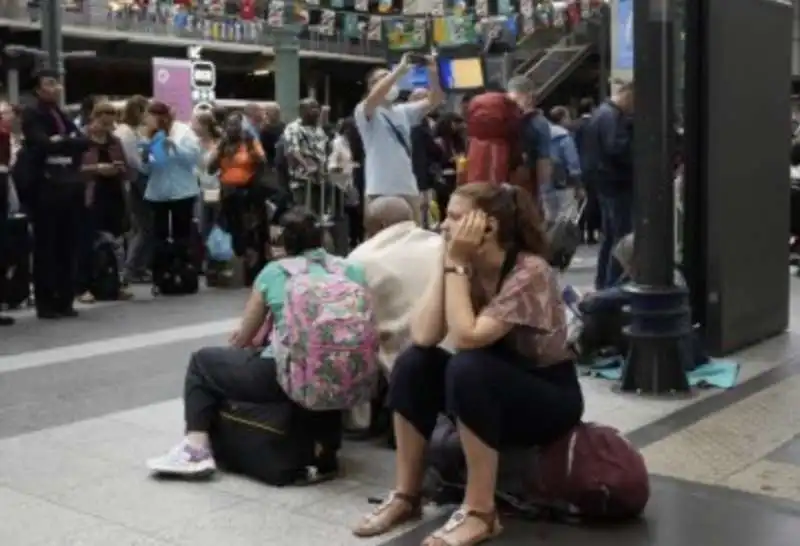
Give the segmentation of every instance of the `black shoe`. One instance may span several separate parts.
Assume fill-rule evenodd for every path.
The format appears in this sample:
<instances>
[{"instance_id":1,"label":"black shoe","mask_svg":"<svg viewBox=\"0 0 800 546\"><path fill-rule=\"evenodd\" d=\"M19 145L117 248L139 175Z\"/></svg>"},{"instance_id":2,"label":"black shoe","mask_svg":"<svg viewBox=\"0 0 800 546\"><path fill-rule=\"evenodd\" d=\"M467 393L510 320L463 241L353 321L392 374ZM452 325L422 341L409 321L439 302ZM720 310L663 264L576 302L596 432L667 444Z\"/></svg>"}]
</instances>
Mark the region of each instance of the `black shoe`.
<instances>
[{"instance_id":1,"label":"black shoe","mask_svg":"<svg viewBox=\"0 0 800 546\"><path fill-rule=\"evenodd\" d=\"M5 316L0 316L0 327L5 326L11 326L15 324L15 319L11 317Z\"/></svg>"},{"instance_id":2,"label":"black shoe","mask_svg":"<svg viewBox=\"0 0 800 546\"><path fill-rule=\"evenodd\" d=\"M339 475L340 468L337 454L334 452L327 454L323 454L316 458L315 465L314 465L321 476L326 476L331 479Z\"/></svg>"},{"instance_id":3,"label":"black shoe","mask_svg":"<svg viewBox=\"0 0 800 546\"><path fill-rule=\"evenodd\" d=\"M338 458L335 452L330 454L323 454L315 458L313 464L302 469L299 469L297 478L293 485L298 486L305 486L314 485L335 479L340 476L340 470Z\"/></svg>"},{"instance_id":4,"label":"black shoe","mask_svg":"<svg viewBox=\"0 0 800 546\"><path fill-rule=\"evenodd\" d=\"M61 319L63 315L53 310L47 309L39 309L36 314L39 319L48 320Z\"/></svg>"}]
</instances>

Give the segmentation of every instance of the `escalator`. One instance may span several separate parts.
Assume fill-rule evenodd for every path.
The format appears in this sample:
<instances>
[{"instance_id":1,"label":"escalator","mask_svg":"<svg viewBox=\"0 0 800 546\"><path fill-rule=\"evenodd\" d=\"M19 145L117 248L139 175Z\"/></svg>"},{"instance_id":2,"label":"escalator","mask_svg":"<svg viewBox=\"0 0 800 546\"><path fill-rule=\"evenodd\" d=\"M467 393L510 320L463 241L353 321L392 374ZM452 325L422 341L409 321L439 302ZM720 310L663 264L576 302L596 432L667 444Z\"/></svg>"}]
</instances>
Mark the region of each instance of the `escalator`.
<instances>
[{"instance_id":1,"label":"escalator","mask_svg":"<svg viewBox=\"0 0 800 546\"><path fill-rule=\"evenodd\" d=\"M527 66L522 65L521 70L515 71L516 75L523 75L530 79L535 85L537 100L541 101L568 77L584 62L594 49L595 45L591 43L576 44L572 46L570 37L566 37L556 45L549 48L539 55L535 61Z\"/></svg>"},{"instance_id":2,"label":"escalator","mask_svg":"<svg viewBox=\"0 0 800 546\"><path fill-rule=\"evenodd\" d=\"M537 100L541 101L569 77L593 53L607 52L610 19L608 6L604 4L599 8L593 11L591 16L585 19L572 31L564 29L539 29L522 38L518 43L516 55L517 63L513 72L515 76L524 75L533 81L537 90Z\"/></svg>"}]
</instances>

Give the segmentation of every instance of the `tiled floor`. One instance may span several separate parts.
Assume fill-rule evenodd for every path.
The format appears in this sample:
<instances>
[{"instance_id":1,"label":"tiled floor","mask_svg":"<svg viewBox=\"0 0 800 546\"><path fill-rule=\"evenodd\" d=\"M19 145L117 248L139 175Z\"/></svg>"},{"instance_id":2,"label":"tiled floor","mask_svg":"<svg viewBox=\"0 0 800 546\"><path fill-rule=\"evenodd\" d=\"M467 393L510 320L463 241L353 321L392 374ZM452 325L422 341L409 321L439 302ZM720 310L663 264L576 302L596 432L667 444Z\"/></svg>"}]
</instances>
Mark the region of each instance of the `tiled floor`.
<instances>
[{"instance_id":1,"label":"tiled floor","mask_svg":"<svg viewBox=\"0 0 800 546\"><path fill-rule=\"evenodd\" d=\"M344 451L346 479L312 488L275 489L227 474L207 484L157 481L147 477L142 460L172 446L182 427L179 399L0 440L0 513L9 524L0 525L0 544L18 546L128 544L157 545L277 545L287 541L306 546L332 546L355 544L348 527L370 508L367 498L384 495L393 474L393 452L370 444L348 444ZM615 394L608 382L584 377L588 417L630 431L662 419L709 394L702 393L690 400L649 400ZM754 361L746 364L746 376L765 370L768 365ZM377 544L391 537L383 537L358 544Z\"/></svg>"},{"instance_id":2,"label":"tiled floor","mask_svg":"<svg viewBox=\"0 0 800 546\"><path fill-rule=\"evenodd\" d=\"M559 546L787 546L797 546L798 529L800 525L800 509L771 502L723 489L656 477L651 480L652 496L644 517L639 521L617 526L564 525L544 522L504 521L504 533L490 543L495 546L529 546L536 544ZM427 535L443 523L444 516L391 541L383 546L418 546Z\"/></svg>"},{"instance_id":3,"label":"tiled floor","mask_svg":"<svg viewBox=\"0 0 800 546\"><path fill-rule=\"evenodd\" d=\"M394 453L372 444L347 444L343 454L346 477L335 482L305 489L275 489L227 474L207 484L157 481L147 477L142 461L173 446L183 427L180 394L188 353L199 346L222 343L241 308L243 295L236 292L206 292L190 299L150 300L87 309L78 320L61 324L39 323L25 314L0 346L0 546L194 546L215 545L272 546L291 544L302 546L377 545L393 539L392 546L416 546L428 528L398 530L393 536L360 541L353 538L348 527L370 508L367 498L384 494L392 481ZM789 501L798 497L795 466L798 417L796 370L786 365L800 354L798 336L786 335L739 355L742 386L724 393L702 390L689 399L655 399L617 394L608 382L582 377L586 400L586 418L619 427L643 447L653 471L667 477L654 479L653 499L644 523L611 532L508 521L498 546L515 546L539 541L568 546L587 544L623 546L797 546L797 509ZM428 512L429 525L441 524L442 510ZM688 478L710 485L691 485L678 480Z\"/></svg>"},{"instance_id":4,"label":"tiled floor","mask_svg":"<svg viewBox=\"0 0 800 546\"><path fill-rule=\"evenodd\" d=\"M311 488L274 489L227 474L209 484L156 481L147 477L142 461L172 446L182 428L180 399L27 434L0 440L0 513L9 524L0 526L0 544L18 546L126 544L164 544L201 546L224 542L229 545L282 544L290 537L294 543L307 546L330 546L355 544L348 527L370 508L367 498L385 494L393 473L393 452L370 444L350 444L345 448L344 459L347 479ZM691 400L653 401L615 395L607 382L585 378L588 416L627 430L638 428L691 404ZM387 539L383 537L364 544L376 544ZM34 523L47 520L47 526Z\"/></svg>"}]
</instances>

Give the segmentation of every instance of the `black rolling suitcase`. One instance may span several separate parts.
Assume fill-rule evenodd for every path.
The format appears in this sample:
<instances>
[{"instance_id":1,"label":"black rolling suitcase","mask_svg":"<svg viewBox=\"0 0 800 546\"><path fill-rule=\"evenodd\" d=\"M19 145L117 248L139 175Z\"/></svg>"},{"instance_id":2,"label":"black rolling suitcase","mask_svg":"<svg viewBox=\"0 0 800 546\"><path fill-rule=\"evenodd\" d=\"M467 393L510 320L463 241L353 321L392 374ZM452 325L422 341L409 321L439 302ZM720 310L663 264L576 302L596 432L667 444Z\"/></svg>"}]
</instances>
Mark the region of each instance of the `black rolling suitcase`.
<instances>
[{"instance_id":1,"label":"black rolling suitcase","mask_svg":"<svg viewBox=\"0 0 800 546\"><path fill-rule=\"evenodd\" d=\"M31 290L31 264L32 242L30 223L27 216L23 214L16 214L8 217L5 229L6 233L3 238L3 246L0 250L1 261L0 266L0 273L2 277L0 281L0 304L12 309L18 308L24 305L32 305Z\"/></svg>"},{"instance_id":2,"label":"black rolling suitcase","mask_svg":"<svg viewBox=\"0 0 800 546\"><path fill-rule=\"evenodd\" d=\"M200 237L196 220L192 220L190 240L182 242L176 241L170 237L165 243L160 243L154 251L153 274L153 295L186 295L198 293L199 287L199 272L200 268L198 263L197 248ZM172 227L170 217L170 229Z\"/></svg>"},{"instance_id":3,"label":"black rolling suitcase","mask_svg":"<svg viewBox=\"0 0 800 546\"><path fill-rule=\"evenodd\" d=\"M224 470L244 475L274 486L303 485L329 479L334 475L323 476L317 465L314 440L306 427L299 426L294 414L297 406L288 401L259 404L232 401L224 403L220 409L210 432L211 447L217 464Z\"/></svg>"},{"instance_id":4,"label":"black rolling suitcase","mask_svg":"<svg viewBox=\"0 0 800 546\"><path fill-rule=\"evenodd\" d=\"M328 181L323 175L321 181L317 183L305 183L297 182L292 184L293 195L302 197L300 201L295 204L304 206L315 213L319 217L325 232L324 238L326 250L338 256L347 256L350 250L349 237L349 220L344 208L345 196L343 190Z\"/></svg>"}]
</instances>

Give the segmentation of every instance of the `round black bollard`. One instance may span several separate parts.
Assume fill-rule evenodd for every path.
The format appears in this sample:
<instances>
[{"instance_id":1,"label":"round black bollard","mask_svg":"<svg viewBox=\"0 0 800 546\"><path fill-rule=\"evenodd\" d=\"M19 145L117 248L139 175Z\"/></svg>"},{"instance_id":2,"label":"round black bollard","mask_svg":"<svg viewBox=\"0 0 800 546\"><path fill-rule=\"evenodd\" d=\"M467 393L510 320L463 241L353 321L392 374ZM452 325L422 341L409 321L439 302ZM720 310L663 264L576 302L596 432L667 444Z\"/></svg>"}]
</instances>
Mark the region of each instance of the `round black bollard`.
<instances>
[{"instance_id":1,"label":"round black bollard","mask_svg":"<svg viewBox=\"0 0 800 546\"><path fill-rule=\"evenodd\" d=\"M634 284L624 288L630 297L629 313L630 323L624 330L630 341L630 350L623 369L620 388L623 392L652 395L669 395L690 393L690 387L686 373L693 363L691 348L692 325L688 290L684 287L657 287Z\"/></svg>"}]
</instances>

